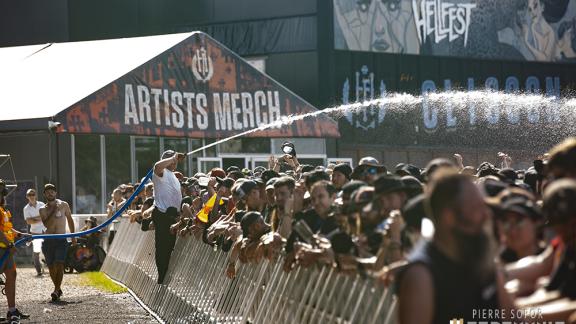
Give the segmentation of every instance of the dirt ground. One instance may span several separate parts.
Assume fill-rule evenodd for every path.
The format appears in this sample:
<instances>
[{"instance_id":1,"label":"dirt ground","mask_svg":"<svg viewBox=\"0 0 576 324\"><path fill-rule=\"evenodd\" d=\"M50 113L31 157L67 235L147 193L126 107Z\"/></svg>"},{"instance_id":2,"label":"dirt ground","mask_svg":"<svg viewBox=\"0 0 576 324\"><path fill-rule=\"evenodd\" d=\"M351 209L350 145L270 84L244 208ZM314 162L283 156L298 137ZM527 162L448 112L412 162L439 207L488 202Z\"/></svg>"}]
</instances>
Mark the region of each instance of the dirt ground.
<instances>
[{"instance_id":1,"label":"dirt ground","mask_svg":"<svg viewBox=\"0 0 576 324\"><path fill-rule=\"evenodd\" d=\"M62 301L55 303L51 302L50 294L53 290L53 285L47 272L41 277L37 277L34 268L18 268L17 287L17 307L23 312L31 315L30 320L23 320L22 324L31 323L131 323L137 324L158 323L145 309L141 307L129 293L113 294L81 285L77 274L65 274L64 279ZM1 315L5 316L7 309L7 305L5 297L1 296L0 309Z\"/></svg>"}]
</instances>

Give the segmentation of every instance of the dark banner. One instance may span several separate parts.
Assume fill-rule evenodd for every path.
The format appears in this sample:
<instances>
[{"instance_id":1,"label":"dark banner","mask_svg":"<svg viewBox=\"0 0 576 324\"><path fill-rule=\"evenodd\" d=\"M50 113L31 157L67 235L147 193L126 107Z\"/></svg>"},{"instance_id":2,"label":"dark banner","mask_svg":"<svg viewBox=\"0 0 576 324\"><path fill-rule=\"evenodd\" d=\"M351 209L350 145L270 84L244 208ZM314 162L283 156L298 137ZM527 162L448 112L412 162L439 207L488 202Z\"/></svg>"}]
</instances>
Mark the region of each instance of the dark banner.
<instances>
[{"instance_id":1,"label":"dark banner","mask_svg":"<svg viewBox=\"0 0 576 324\"><path fill-rule=\"evenodd\" d=\"M386 0L379 1L360 0L333 0L334 16L335 48L345 50L428 55L552 62L574 62L576 58L576 1L564 0Z\"/></svg>"},{"instance_id":2,"label":"dark banner","mask_svg":"<svg viewBox=\"0 0 576 324\"><path fill-rule=\"evenodd\" d=\"M300 16L296 17L282 18L251 21L245 21L194 27L184 27L178 28L178 32L196 31L197 30L205 32L240 55L264 55L274 53L278 53L304 51L312 51L316 49L317 43L317 36L316 32L317 24L317 20L315 16Z\"/></svg>"},{"instance_id":3,"label":"dark banner","mask_svg":"<svg viewBox=\"0 0 576 324\"><path fill-rule=\"evenodd\" d=\"M349 112L339 121L344 143L432 146L508 147L518 149L547 148L567 136L575 134L575 109L574 99L566 105L566 99L558 99L571 94L576 78L576 66L549 64L521 64L449 58L438 58L381 54L337 52L336 57L337 101L344 104L381 98L394 98L355 113ZM542 96L537 98L528 95Z\"/></svg>"},{"instance_id":4,"label":"dark banner","mask_svg":"<svg viewBox=\"0 0 576 324\"><path fill-rule=\"evenodd\" d=\"M286 116L303 114L317 111L314 107L247 63L241 58L205 34L196 32L188 38L142 66L127 74L62 112L56 117L70 133L153 135L204 138L225 138L266 124L275 122ZM252 133L253 137L339 137L337 123L328 117L321 116L296 122L291 125Z\"/></svg>"}]
</instances>

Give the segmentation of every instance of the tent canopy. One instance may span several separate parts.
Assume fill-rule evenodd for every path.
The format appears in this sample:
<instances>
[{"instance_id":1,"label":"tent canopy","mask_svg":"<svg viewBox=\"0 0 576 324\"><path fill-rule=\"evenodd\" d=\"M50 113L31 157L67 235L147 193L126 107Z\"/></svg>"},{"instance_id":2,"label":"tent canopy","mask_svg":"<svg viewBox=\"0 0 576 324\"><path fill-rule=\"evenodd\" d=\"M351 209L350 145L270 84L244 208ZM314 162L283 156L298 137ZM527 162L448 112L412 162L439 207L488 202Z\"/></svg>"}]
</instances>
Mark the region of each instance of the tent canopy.
<instances>
[{"instance_id":1,"label":"tent canopy","mask_svg":"<svg viewBox=\"0 0 576 324\"><path fill-rule=\"evenodd\" d=\"M59 131L75 133L150 135L222 138L279 120L283 116L317 111L314 107L266 75L258 71L234 53L204 33L189 33L95 41L47 44L0 49L0 67L5 72L0 84L3 95L3 106L0 110L0 127L9 130L38 128L47 129L47 119L62 123ZM298 121L290 126L252 134L263 137L339 137L336 121L324 116Z\"/></svg>"}]
</instances>

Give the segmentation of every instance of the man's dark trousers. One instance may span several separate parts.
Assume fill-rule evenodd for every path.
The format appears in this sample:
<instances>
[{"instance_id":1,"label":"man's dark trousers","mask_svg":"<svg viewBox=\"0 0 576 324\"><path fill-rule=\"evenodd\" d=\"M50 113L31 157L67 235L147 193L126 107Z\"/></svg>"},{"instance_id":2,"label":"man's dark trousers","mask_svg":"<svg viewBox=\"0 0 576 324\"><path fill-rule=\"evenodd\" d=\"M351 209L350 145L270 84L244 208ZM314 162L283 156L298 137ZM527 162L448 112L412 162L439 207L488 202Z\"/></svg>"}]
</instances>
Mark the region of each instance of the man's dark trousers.
<instances>
[{"instance_id":1,"label":"man's dark trousers","mask_svg":"<svg viewBox=\"0 0 576 324\"><path fill-rule=\"evenodd\" d=\"M155 259L158 272L158 282L159 284L163 283L166 273L168 270L170 258L176 241L176 236L170 233L170 226L176 223L177 213L177 209L172 207L167 209L166 213L163 213L156 208L153 210L152 217L155 229Z\"/></svg>"}]
</instances>

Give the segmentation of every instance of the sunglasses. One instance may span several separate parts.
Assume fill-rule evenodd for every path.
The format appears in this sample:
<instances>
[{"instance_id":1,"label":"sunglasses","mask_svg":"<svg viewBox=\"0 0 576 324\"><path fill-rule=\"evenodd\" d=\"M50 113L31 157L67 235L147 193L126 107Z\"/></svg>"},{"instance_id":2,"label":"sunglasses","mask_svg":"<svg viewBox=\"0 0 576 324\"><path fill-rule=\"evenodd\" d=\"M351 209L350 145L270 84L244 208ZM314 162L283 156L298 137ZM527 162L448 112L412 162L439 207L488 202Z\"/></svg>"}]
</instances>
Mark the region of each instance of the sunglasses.
<instances>
[{"instance_id":1,"label":"sunglasses","mask_svg":"<svg viewBox=\"0 0 576 324\"><path fill-rule=\"evenodd\" d=\"M377 168L369 168L364 171L364 174L375 175L379 172L378 171Z\"/></svg>"}]
</instances>

